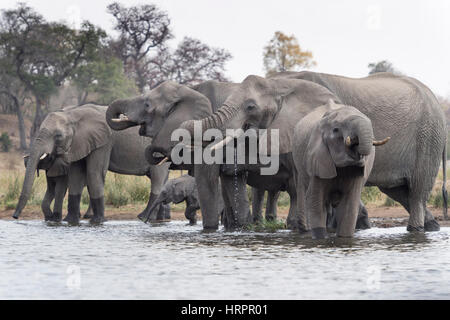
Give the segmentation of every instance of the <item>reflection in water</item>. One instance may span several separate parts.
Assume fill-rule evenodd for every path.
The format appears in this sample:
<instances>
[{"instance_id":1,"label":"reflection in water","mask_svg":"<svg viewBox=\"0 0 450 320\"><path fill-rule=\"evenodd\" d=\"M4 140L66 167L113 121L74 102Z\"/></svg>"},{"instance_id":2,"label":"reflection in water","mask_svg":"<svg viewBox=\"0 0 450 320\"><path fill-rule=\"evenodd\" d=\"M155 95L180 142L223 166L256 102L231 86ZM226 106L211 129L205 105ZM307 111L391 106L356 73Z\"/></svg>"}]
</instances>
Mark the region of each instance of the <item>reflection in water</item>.
<instances>
[{"instance_id":1,"label":"reflection in water","mask_svg":"<svg viewBox=\"0 0 450 320\"><path fill-rule=\"evenodd\" d=\"M287 231L272 233L240 232L202 232L201 226L187 226L185 222L170 222L148 225L135 221L111 221L96 227L84 223L79 227L70 227L64 224L47 224L41 221L0 221L0 299L32 298L63 299L112 299L116 298L139 299L300 299L402 299L414 298L437 299L450 298L450 228L442 228L441 232L409 234L404 228L373 229L357 232L354 239L329 238L322 240L311 240L309 236Z\"/></svg>"}]
</instances>

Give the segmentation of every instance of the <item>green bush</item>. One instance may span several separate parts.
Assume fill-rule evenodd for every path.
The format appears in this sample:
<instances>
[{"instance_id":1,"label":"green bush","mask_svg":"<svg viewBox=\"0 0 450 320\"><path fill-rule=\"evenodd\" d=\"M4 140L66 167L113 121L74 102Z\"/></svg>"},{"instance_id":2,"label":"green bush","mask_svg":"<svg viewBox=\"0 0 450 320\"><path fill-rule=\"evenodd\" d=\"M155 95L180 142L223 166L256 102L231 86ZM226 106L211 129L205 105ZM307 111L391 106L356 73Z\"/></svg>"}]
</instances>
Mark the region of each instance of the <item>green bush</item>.
<instances>
[{"instance_id":1,"label":"green bush","mask_svg":"<svg viewBox=\"0 0 450 320\"><path fill-rule=\"evenodd\" d=\"M432 193L428 201L428 204L430 204L436 208L443 208L443 197L442 192L438 191L439 192Z\"/></svg>"},{"instance_id":2,"label":"green bush","mask_svg":"<svg viewBox=\"0 0 450 320\"><path fill-rule=\"evenodd\" d=\"M7 189L5 194L4 201L5 205L8 203L13 202L17 202L20 195L22 185L23 181L18 175L16 175L12 178L8 179L7 185Z\"/></svg>"},{"instance_id":3,"label":"green bush","mask_svg":"<svg viewBox=\"0 0 450 320\"><path fill-rule=\"evenodd\" d=\"M384 206L390 207L393 206L397 206L400 204L391 198L390 197L386 197L385 201L384 202Z\"/></svg>"},{"instance_id":4,"label":"green bush","mask_svg":"<svg viewBox=\"0 0 450 320\"><path fill-rule=\"evenodd\" d=\"M105 204L114 206L118 208L119 207L128 204L128 195L126 192L125 184L125 180L124 176L114 174L112 181L111 181L105 185Z\"/></svg>"},{"instance_id":5,"label":"green bush","mask_svg":"<svg viewBox=\"0 0 450 320\"><path fill-rule=\"evenodd\" d=\"M0 137L0 142L1 150L4 152L9 152L12 146L12 143L10 138L8 134L9 133L3 132Z\"/></svg>"},{"instance_id":6,"label":"green bush","mask_svg":"<svg viewBox=\"0 0 450 320\"><path fill-rule=\"evenodd\" d=\"M139 177L133 177L133 183L127 187L131 202L142 202L146 203L149 199L150 185L148 182L138 178Z\"/></svg>"},{"instance_id":7,"label":"green bush","mask_svg":"<svg viewBox=\"0 0 450 320\"><path fill-rule=\"evenodd\" d=\"M365 206L366 205L369 203L374 202L375 202L381 198L382 194L380 190L376 187L364 187L362 192L361 195L361 199Z\"/></svg>"},{"instance_id":8,"label":"green bush","mask_svg":"<svg viewBox=\"0 0 450 320\"><path fill-rule=\"evenodd\" d=\"M81 202L81 203L85 205L89 205L90 199L89 200L89 195L87 189L85 188L82 193Z\"/></svg>"}]
</instances>

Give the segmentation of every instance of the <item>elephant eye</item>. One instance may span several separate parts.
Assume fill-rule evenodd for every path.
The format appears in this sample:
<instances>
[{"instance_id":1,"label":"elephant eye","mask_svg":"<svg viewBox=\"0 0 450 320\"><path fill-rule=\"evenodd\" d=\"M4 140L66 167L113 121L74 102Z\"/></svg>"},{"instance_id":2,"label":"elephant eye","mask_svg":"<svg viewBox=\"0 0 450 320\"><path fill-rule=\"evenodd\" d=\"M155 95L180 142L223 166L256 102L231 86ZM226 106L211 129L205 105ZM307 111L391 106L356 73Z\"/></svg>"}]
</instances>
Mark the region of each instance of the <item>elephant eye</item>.
<instances>
[{"instance_id":1,"label":"elephant eye","mask_svg":"<svg viewBox=\"0 0 450 320\"><path fill-rule=\"evenodd\" d=\"M146 108L149 108L150 106L150 104L147 100L144 104Z\"/></svg>"},{"instance_id":2,"label":"elephant eye","mask_svg":"<svg viewBox=\"0 0 450 320\"><path fill-rule=\"evenodd\" d=\"M335 134L339 132L339 128L334 128L333 130L333 134L334 132Z\"/></svg>"}]
</instances>

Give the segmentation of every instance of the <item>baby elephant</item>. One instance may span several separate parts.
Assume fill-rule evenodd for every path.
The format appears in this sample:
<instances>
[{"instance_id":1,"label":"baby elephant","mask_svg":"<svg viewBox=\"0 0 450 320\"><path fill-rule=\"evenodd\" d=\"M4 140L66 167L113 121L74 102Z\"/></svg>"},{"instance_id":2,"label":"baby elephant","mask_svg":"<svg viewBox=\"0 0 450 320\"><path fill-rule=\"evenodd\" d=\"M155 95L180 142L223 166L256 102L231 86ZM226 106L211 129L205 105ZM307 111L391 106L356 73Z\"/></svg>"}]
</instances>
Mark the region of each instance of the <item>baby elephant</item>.
<instances>
[{"instance_id":1,"label":"baby elephant","mask_svg":"<svg viewBox=\"0 0 450 320\"><path fill-rule=\"evenodd\" d=\"M159 195L153 203L149 211L150 213L145 221L156 219L156 213L154 209L156 207L160 204L168 204L173 203L177 204L186 201L186 205L185 216L191 225L196 224L197 221L196 216L196 212L200 207L195 179L188 175L183 175L183 176L173 179L168 180L163 187Z\"/></svg>"},{"instance_id":2,"label":"baby elephant","mask_svg":"<svg viewBox=\"0 0 450 320\"><path fill-rule=\"evenodd\" d=\"M293 141L293 156L295 167L297 194L299 212L305 225L310 226L313 238L326 238L327 209L331 206L335 208L337 226L336 233L338 237L352 237L355 229L360 201L361 192L372 169L375 153L374 146L381 145L387 142L389 138L379 141L374 141L371 120L355 108L350 106L335 104L331 99L328 104L317 108L302 119L296 126Z\"/></svg>"}]
</instances>

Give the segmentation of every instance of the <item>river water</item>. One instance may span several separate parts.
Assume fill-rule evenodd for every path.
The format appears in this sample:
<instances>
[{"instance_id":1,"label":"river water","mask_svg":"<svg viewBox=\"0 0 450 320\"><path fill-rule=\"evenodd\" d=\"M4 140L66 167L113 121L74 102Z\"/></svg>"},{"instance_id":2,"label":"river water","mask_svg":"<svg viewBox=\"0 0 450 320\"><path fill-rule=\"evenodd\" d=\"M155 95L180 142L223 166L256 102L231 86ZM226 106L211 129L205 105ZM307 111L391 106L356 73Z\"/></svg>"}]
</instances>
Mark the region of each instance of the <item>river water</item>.
<instances>
[{"instance_id":1,"label":"river water","mask_svg":"<svg viewBox=\"0 0 450 320\"><path fill-rule=\"evenodd\" d=\"M225 232L205 233L201 231L201 225L189 226L183 221L146 225L138 221L110 221L101 226L94 227L84 222L78 228L64 225L49 225L42 221L3 221L0 225L0 299L254 299L450 299L450 228L442 228L440 232L409 234L405 227L381 229L377 228L357 232L354 239L341 239L331 238L319 241L288 231L269 233L243 232Z\"/></svg>"}]
</instances>

